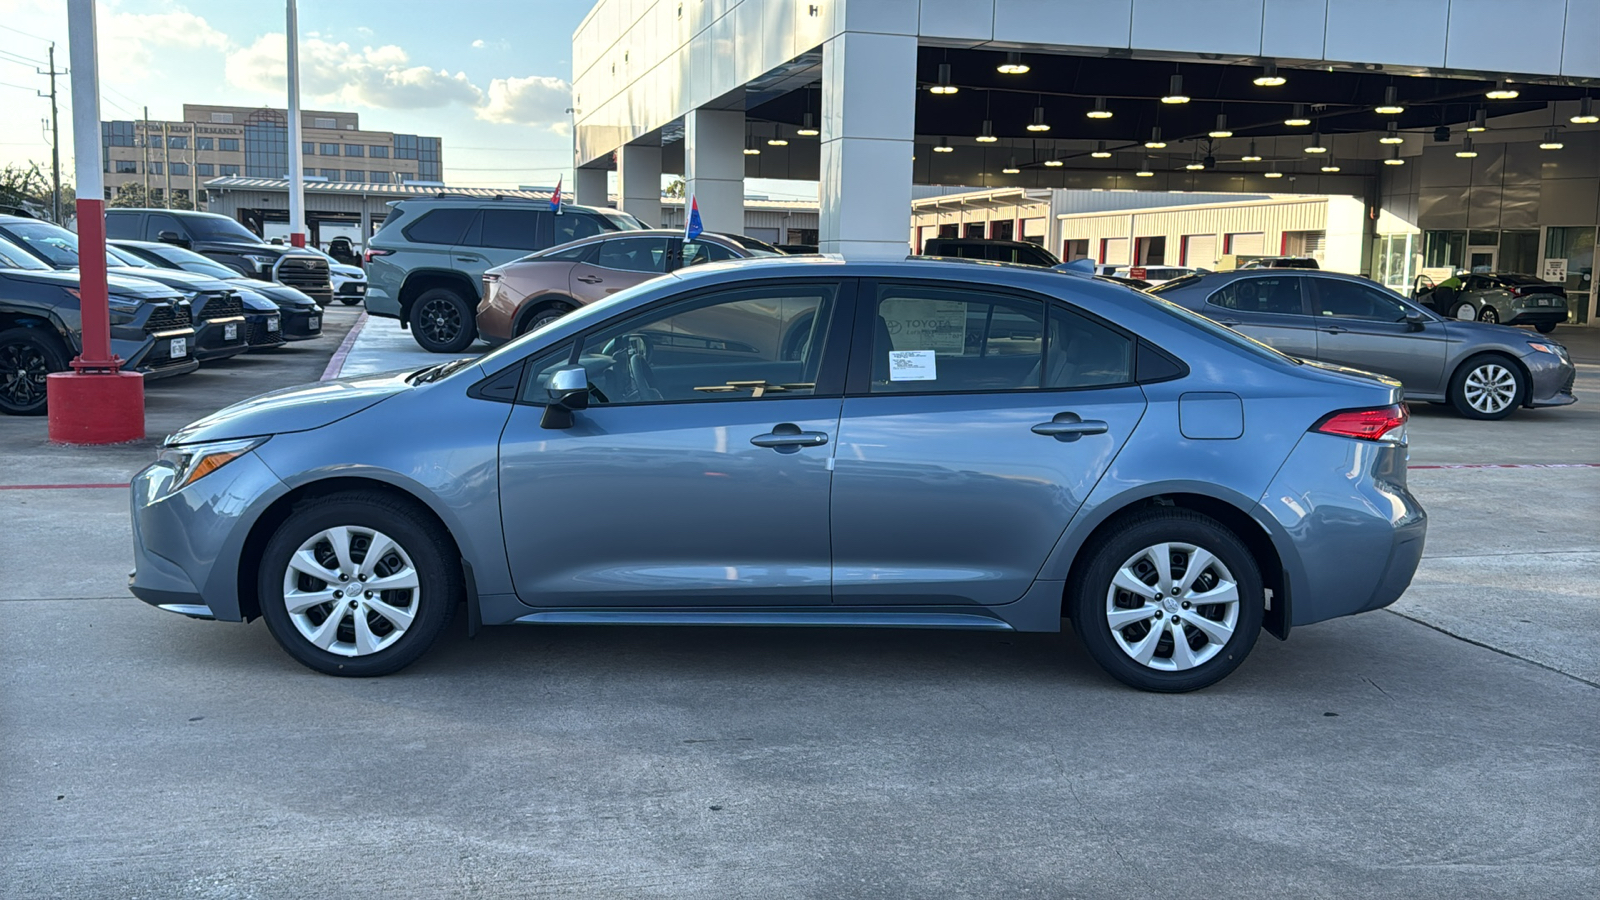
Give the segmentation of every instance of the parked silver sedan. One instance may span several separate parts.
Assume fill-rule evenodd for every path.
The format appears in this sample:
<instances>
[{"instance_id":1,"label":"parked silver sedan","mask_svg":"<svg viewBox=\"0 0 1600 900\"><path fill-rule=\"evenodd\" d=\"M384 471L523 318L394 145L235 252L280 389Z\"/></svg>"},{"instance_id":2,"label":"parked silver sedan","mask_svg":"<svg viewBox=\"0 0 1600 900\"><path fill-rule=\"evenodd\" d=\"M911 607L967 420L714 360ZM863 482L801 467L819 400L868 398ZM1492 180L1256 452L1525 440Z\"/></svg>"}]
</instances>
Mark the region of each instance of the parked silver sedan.
<instances>
[{"instance_id":1,"label":"parked silver sedan","mask_svg":"<svg viewBox=\"0 0 1600 900\"><path fill-rule=\"evenodd\" d=\"M1089 653L1114 677L1145 690L1185 691L1211 684L1241 664L1263 628L1283 639L1291 628L1387 606L1407 588L1422 552L1427 517L1406 488L1405 410L1395 380L1299 362L1160 299L1087 277L981 261L846 263L815 256L695 266L649 281L571 313L479 359L279 391L228 408L178 431L132 483L136 596L174 613L233 621L261 618L289 655L321 673L358 676L389 674L420 658L464 601L468 625L574 623L898 627L1057 631L1066 616Z\"/></svg>"},{"instance_id":2,"label":"parked silver sedan","mask_svg":"<svg viewBox=\"0 0 1600 900\"><path fill-rule=\"evenodd\" d=\"M1369 280L1325 271L1244 270L1188 277L1153 288L1151 292L1299 358L1326 362L1387 375L1403 383L1406 399L1449 403L1465 418L1502 419L1517 409L1571 405L1576 370L1565 347L1551 339L1513 328L1480 322L1448 320Z\"/></svg>"}]
</instances>

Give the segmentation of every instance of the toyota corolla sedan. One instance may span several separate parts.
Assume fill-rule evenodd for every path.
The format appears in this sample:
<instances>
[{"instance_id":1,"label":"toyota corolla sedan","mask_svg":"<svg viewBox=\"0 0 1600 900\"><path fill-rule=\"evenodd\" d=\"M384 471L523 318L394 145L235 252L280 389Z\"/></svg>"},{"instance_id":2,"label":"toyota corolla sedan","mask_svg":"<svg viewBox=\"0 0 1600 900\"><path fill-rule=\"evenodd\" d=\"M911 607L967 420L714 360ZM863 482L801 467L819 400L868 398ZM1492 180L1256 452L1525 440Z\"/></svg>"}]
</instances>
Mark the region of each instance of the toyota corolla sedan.
<instances>
[{"instance_id":1,"label":"toyota corolla sedan","mask_svg":"<svg viewBox=\"0 0 1600 900\"><path fill-rule=\"evenodd\" d=\"M1158 298L1085 277L982 261L853 262L793 256L684 268L577 310L480 358L279 391L232 406L174 433L133 483L134 595L162 609L198 618L248 622L259 617L290 656L319 672L353 677L390 674L419 659L464 604L469 634L483 625L577 623L883 627L1055 631L1069 618L1090 655L1114 677L1141 689L1184 692L1214 683L1243 662L1262 629L1285 639L1293 628L1389 605L1407 588L1422 552L1427 518L1406 487L1406 410L1394 379L1296 360Z\"/></svg>"}]
</instances>

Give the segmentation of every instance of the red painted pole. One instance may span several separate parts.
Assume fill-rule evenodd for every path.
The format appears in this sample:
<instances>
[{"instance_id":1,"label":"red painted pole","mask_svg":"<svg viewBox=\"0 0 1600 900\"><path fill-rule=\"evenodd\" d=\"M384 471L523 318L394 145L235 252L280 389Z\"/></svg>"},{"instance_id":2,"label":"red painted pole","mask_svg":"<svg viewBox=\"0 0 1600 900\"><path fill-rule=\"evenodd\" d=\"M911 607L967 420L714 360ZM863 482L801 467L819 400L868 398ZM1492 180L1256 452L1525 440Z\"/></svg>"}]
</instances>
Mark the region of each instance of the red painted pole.
<instances>
[{"instance_id":1,"label":"red painted pole","mask_svg":"<svg viewBox=\"0 0 1600 900\"><path fill-rule=\"evenodd\" d=\"M98 195L91 199L80 197L76 200L77 228L79 239L79 266L82 337L82 352L71 363L77 372L97 372L116 371L122 363L111 351L105 239L104 201Z\"/></svg>"}]
</instances>

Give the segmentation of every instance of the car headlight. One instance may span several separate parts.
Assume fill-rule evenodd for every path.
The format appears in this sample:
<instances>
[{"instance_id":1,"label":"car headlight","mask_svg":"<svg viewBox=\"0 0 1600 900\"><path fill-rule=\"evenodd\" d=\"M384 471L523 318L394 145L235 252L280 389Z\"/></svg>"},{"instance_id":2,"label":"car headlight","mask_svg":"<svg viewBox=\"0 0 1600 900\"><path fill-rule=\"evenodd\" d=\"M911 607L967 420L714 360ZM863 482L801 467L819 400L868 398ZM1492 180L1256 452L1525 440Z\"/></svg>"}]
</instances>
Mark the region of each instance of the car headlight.
<instances>
[{"instance_id":1,"label":"car headlight","mask_svg":"<svg viewBox=\"0 0 1600 900\"><path fill-rule=\"evenodd\" d=\"M136 317L141 306L141 301L109 293L108 299L109 322L113 325L123 325L131 323Z\"/></svg>"},{"instance_id":2,"label":"car headlight","mask_svg":"<svg viewBox=\"0 0 1600 900\"><path fill-rule=\"evenodd\" d=\"M249 254L245 254L244 257L255 265L258 271L269 271L277 259L272 256Z\"/></svg>"},{"instance_id":3,"label":"car headlight","mask_svg":"<svg viewBox=\"0 0 1600 900\"><path fill-rule=\"evenodd\" d=\"M267 437L252 438L162 447L158 455L158 461L166 464L174 470L174 475L167 485L164 493L168 494L176 492L235 460L266 442Z\"/></svg>"},{"instance_id":4,"label":"car headlight","mask_svg":"<svg viewBox=\"0 0 1600 900\"><path fill-rule=\"evenodd\" d=\"M1528 345L1534 351L1550 354L1555 356L1564 363L1571 361L1567 350L1563 345L1552 342L1536 342L1530 341Z\"/></svg>"}]
</instances>

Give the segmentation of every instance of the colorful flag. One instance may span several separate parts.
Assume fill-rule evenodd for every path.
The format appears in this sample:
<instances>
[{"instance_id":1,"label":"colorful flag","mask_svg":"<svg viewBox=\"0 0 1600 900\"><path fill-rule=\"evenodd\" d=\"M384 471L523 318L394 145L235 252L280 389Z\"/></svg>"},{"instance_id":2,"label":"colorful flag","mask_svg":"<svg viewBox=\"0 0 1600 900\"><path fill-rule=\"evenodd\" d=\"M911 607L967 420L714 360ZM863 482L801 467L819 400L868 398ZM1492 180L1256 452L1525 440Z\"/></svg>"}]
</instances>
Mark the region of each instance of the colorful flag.
<instances>
[{"instance_id":1,"label":"colorful flag","mask_svg":"<svg viewBox=\"0 0 1600 900\"><path fill-rule=\"evenodd\" d=\"M550 200L550 206L553 213L560 213L562 190L562 179L564 176L558 176L558 181Z\"/></svg>"},{"instance_id":2,"label":"colorful flag","mask_svg":"<svg viewBox=\"0 0 1600 900\"><path fill-rule=\"evenodd\" d=\"M687 219L685 237L685 241L693 241L704 231L696 199L692 195Z\"/></svg>"}]
</instances>

